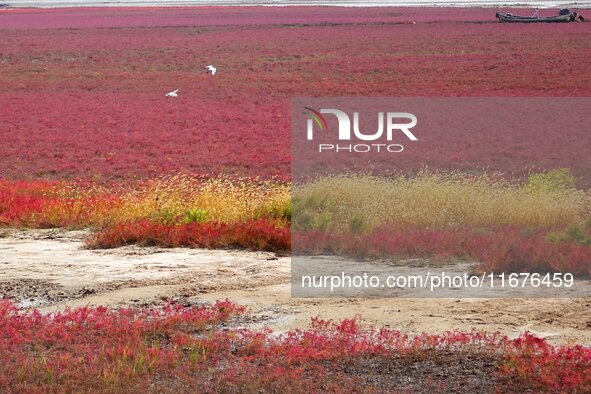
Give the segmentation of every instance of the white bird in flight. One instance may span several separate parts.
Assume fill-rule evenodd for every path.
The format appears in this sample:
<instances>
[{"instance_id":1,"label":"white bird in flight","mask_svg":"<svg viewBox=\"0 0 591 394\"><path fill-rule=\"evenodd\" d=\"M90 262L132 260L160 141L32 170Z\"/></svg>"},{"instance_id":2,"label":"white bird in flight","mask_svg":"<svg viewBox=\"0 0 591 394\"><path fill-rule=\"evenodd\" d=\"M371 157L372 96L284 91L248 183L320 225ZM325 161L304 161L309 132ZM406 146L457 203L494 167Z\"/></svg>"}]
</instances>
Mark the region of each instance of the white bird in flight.
<instances>
[{"instance_id":1,"label":"white bird in flight","mask_svg":"<svg viewBox=\"0 0 591 394\"><path fill-rule=\"evenodd\" d=\"M178 89L176 90L175 90L166 94L165 96L168 97L178 97L177 92L180 90Z\"/></svg>"},{"instance_id":2,"label":"white bird in flight","mask_svg":"<svg viewBox=\"0 0 591 394\"><path fill-rule=\"evenodd\" d=\"M209 65L206 67L208 71L211 71L212 75L215 75L217 71L217 70L213 65Z\"/></svg>"}]
</instances>

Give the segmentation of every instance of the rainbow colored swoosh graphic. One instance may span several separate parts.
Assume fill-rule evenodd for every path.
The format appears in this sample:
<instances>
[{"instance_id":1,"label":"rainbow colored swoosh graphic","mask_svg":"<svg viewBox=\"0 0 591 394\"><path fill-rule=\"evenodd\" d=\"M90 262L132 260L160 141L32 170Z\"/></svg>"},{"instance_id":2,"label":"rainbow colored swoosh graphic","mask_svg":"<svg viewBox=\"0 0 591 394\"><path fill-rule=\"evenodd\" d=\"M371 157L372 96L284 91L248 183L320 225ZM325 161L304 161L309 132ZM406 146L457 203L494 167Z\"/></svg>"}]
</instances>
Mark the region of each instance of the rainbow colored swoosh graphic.
<instances>
[{"instance_id":1,"label":"rainbow colored swoosh graphic","mask_svg":"<svg viewBox=\"0 0 591 394\"><path fill-rule=\"evenodd\" d=\"M308 110L310 112L306 112L307 115L317 123L321 130L327 129L327 131L329 127L325 119L321 113L313 109L308 107L304 107L304 109Z\"/></svg>"}]
</instances>

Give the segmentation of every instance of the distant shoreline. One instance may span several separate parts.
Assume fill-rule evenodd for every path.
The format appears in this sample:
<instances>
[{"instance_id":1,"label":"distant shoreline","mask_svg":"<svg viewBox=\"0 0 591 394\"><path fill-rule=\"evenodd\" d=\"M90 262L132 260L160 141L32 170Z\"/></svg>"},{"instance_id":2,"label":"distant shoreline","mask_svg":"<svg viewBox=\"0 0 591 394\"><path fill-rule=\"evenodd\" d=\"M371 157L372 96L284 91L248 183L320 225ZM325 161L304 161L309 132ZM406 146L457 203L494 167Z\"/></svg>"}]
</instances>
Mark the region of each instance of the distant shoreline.
<instances>
[{"instance_id":1,"label":"distant shoreline","mask_svg":"<svg viewBox=\"0 0 591 394\"><path fill-rule=\"evenodd\" d=\"M123 8L166 7L227 6L251 6L274 7L309 6L340 7L413 7L458 8L492 8L497 7L555 9L564 8L571 8L580 9L591 8L591 0L586 0L578 2L567 3L556 1L536 1L532 2L516 1L459 0L452 2L447 2L435 0L380 0L368 2L351 0L328 0L320 1L312 0L308 1L302 0L295 1L285 0L173 0L148 1L138 0L125 1L111 0L98 1L94 0L85 1L75 0L47 0L37 1L21 0L9 1L4 3L0 0L0 10L32 8L50 9L61 8L98 8L119 7Z\"/></svg>"}]
</instances>

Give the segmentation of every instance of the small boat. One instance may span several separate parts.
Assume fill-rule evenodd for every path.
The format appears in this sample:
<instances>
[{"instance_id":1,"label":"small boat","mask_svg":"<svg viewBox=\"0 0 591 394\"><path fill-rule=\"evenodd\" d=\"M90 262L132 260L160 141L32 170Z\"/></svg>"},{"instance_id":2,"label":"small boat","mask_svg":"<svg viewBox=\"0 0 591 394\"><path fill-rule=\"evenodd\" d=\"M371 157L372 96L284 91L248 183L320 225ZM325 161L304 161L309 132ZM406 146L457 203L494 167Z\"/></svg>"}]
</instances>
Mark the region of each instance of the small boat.
<instances>
[{"instance_id":1,"label":"small boat","mask_svg":"<svg viewBox=\"0 0 591 394\"><path fill-rule=\"evenodd\" d=\"M496 15L500 22L507 23L560 23L579 22L583 22L584 18L580 15L567 9L562 9L557 16L539 16L537 9L533 16L521 16L510 13L505 13L497 12Z\"/></svg>"}]
</instances>

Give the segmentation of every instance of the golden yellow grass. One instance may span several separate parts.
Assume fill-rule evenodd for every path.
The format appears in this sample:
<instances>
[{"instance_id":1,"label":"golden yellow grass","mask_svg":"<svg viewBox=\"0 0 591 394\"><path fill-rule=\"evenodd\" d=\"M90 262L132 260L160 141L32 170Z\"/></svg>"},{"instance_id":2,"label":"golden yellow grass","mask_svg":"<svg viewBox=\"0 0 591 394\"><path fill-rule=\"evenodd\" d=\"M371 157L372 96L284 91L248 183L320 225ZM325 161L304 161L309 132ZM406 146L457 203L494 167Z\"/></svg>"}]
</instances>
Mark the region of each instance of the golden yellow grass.
<instances>
[{"instance_id":1,"label":"golden yellow grass","mask_svg":"<svg viewBox=\"0 0 591 394\"><path fill-rule=\"evenodd\" d=\"M512 225L531 227L563 227L580 223L591 216L591 194L587 191L577 190L569 173L560 170L530 176L529 181L520 183L486 175L474 177L459 173L424 171L412 177L396 176L387 178L358 174L332 176L294 187L293 202L291 196L292 185L267 180L251 179L233 179L225 177L203 180L184 175L176 175L147 181L140 185L109 188L96 186L88 187L66 185L48 193L48 199L41 210L31 214L25 222L31 226L66 226L73 227L100 226L138 219L148 219L165 223L196 221L238 222L262 218L282 220L286 225L291 218L292 203L296 214L293 219L297 228L335 229L345 231L363 232L385 224L397 224L428 228L446 228L458 226L489 227Z\"/></svg>"},{"instance_id":2,"label":"golden yellow grass","mask_svg":"<svg viewBox=\"0 0 591 394\"><path fill-rule=\"evenodd\" d=\"M568 171L559 170L530 176L528 181L523 183L512 182L488 175L470 176L460 173L422 172L413 177L397 176L387 178L355 174L330 176L302 185L294 186L294 225L298 228L313 228L363 232L388 223L430 228L446 228L458 226L485 227L495 227L504 225L558 227L576 224L588 218L591 213L591 195L587 192L575 189Z\"/></svg>"},{"instance_id":3,"label":"golden yellow grass","mask_svg":"<svg viewBox=\"0 0 591 394\"><path fill-rule=\"evenodd\" d=\"M225 177L203 180L184 175L175 175L145 182L138 186L120 186L115 189L95 186L88 187L65 186L50 194L55 198L54 202L45 206L42 212L31 218L32 222L44 222L48 225L57 225L65 223L71 226L102 226L135 219L150 219L164 223L191 220L226 222L248 221L261 218L286 220L290 213L290 187L286 184L255 179L232 179Z\"/></svg>"}]
</instances>

